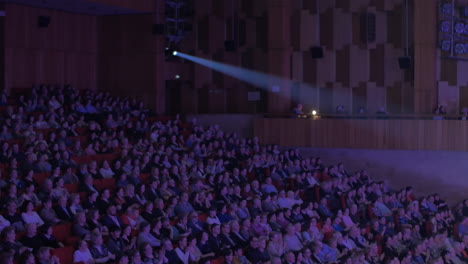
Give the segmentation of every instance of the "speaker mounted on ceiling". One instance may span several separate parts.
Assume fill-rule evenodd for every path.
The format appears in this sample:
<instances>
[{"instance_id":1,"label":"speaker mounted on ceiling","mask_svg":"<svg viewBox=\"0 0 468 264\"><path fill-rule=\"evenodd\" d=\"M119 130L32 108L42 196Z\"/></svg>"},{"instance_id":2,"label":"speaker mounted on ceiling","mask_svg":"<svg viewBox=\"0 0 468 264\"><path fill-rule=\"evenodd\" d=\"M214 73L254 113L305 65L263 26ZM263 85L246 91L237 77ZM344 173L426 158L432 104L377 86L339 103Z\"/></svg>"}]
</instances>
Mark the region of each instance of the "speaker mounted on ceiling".
<instances>
[{"instance_id":1,"label":"speaker mounted on ceiling","mask_svg":"<svg viewBox=\"0 0 468 264\"><path fill-rule=\"evenodd\" d=\"M237 44L235 40L228 40L224 41L224 43L225 51L230 52L235 52L237 49Z\"/></svg>"},{"instance_id":2,"label":"speaker mounted on ceiling","mask_svg":"<svg viewBox=\"0 0 468 264\"><path fill-rule=\"evenodd\" d=\"M41 28L47 28L49 25L51 20L50 16L39 16L38 19L38 26Z\"/></svg>"},{"instance_id":3,"label":"speaker mounted on ceiling","mask_svg":"<svg viewBox=\"0 0 468 264\"><path fill-rule=\"evenodd\" d=\"M324 54L323 47L317 46L315 46L311 48L310 47L310 51L313 59L319 59L324 57Z\"/></svg>"},{"instance_id":4,"label":"speaker mounted on ceiling","mask_svg":"<svg viewBox=\"0 0 468 264\"><path fill-rule=\"evenodd\" d=\"M399 68L403 70L410 69L412 66L412 61L411 57L408 56L398 57Z\"/></svg>"}]
</instances>

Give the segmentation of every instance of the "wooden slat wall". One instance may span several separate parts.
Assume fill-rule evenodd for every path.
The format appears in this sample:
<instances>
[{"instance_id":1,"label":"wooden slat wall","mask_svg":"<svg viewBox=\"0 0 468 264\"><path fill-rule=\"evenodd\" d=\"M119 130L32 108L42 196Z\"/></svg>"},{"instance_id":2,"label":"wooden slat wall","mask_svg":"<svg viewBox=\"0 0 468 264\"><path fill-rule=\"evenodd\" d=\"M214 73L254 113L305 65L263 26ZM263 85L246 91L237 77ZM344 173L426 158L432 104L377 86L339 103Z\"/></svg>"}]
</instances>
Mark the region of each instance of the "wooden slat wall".
<instances>
[{"instance_id":1,"label":"wooden slat wall","mask_svg":"<svg viewBox=\"0 0 468 264\"><path fill-rule=\"evenodd\" d=\"M437 96L438 90L436 79L437 79L436 69L437 65L437 61L436 57L437 53L437 30L435 30L435 26L437 23L437 13L438 1L416 0L414 2L415 9L414 16L414 40L415 58L414 103L414 108L416 113L430 113L436 105L438 100Z\"/></svg>"},{"instance_id":2,"label":"wooden slat wall","mask_svg":"<svg viewBox=\"0 0 468 264\"><path fill-rule=\"evenodd\" d=\"M391 149L412 150L435 150L458 151L468 151L468 122L459 120L394 120L374 119L370 120L362 119L321 119L317 120L305 119L280 119L259 118L254 121L254 134L262 139L263 143L270 144L278 144L282 146L333 148Z\"/></svg>"},{"instance_id":3,"label":"wooden slat wall","mask_svg":"<svg viewBox=\"0 0 468 264\"><path fill-rule=\"evenodd\" d=\"M365 106L369 113L374 113L383 106L395 113L412 113L414 102L412 95L414 91L411 78L405 78L404 72L398 68L398 58L404 54L405 0L320 0L318 12L316 8L317 0L296 1L288 0L263 0L247 1L234 1L235 17L239 24L239 29L234 31L243 41L239 43L238 51L232 54L242 59L232 61L234 65L272 74L302 84L293 90L288 83L282 84L280 93L272 93L269 88L265 97L262 93L261 103L247 101L247 92L253 90L251 86L241 89L236 89L244 83L224 76L225 81L217 83L215 88L227 91L224 95L239 94L238 96L225 96L221 103L229 107L218 107L220 100L200 101L198 105L198 112L212 112L220 108L229 112L252 112L256 105L267 103L266 112L274 113L290 111L296 103L302 103L307 112L315 108L322 112L334 112L337 105L344 105L349 112ZM209 0L196 0L194 6L196 11L194 18L196 46L195 55L215 61L219 54L231 54L224 49L224 40L230 38L230 27L226 27L224 21L231 21L232 6L231 1ZM376 40L370 44L361 39L360 15L367 12L376 14ZM212 85L211 74L200 65L193 64L194 80L194 88L201 99L205 90ZM324 47L324 58L312 59L310 48L318 45ZM410 31L410 45L413 46L413 35ZM406 83L403 91L401 83ZM317 18L320 17L320 25Z\"/></svg>"},{"instance_id":4,"label":"wooden slat wall","mask_svg":"<svg viewBox=\"0 0 468 264\"><path fill-rule=\"evenodd\" d=\"M87 0L90 1L100 3L113 6L126 8L142 12L153 12L155 7L155 1L153 0Z\"/></svg>"},{"instance_id":5,"label":"wooden slat wall","mask_svg":"<svg viewBox=\"0 0 468 264\"><path fill-rule=\"evenodd\" d=\"M99 44L99 52L98 83L101 89L123 96L132 96L144 101L144 103L159 112L165 112L165 83L164 40L163 36L156 36L151 33L151 27L154 20L152 15L118 15L116 16L105 16L98 18Z\"/></svg>"},{"instance_id":6,"label":"wooden slat wall","mask_svg":"<svg viewBox=\"0 0 468 264\"><path fill-rule=\"evenodd\" d=\"M97 21L95 16L73 14L49 9L44 9L11 4L5 4L6 15L5 20L5 86L7 90L18 88L30 88L34 84L42 83L51 84L62 84L69 83L80 89L96 89L97 40ZM47 28L38 28L38 16L51 16L51 22Z\"/></svg>"}]
</instances>

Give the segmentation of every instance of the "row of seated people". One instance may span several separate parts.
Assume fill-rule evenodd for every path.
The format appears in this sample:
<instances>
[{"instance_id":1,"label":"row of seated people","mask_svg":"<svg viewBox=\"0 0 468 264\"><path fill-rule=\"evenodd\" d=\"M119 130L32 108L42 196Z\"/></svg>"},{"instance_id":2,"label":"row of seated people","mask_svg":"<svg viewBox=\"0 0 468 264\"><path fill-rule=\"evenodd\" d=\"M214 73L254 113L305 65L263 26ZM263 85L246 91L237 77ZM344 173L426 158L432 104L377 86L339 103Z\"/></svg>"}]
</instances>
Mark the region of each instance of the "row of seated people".
<instances>
[{"instance_id":1,"label":"row of seated people","mask_svg":"<svg viewBox=\"0 0 468 264\"><path fill-rule=\"evenodd\" d=\"M26 263L58 261L53 256L44 260L47 250L42 247L46 240L55 241L53 253L65 264L73 262L158 263L220 262L229 263L311 263L315 262L368 263L427 263L466 261L466 236L459 236L452 243L455 217L439 198L431 196L416 200L411 188L392 193L385 184L373 181L365 170L349 175L342 165L325 167L319 158L304 158L295 150L281 150L274 146L262 146L256 138L249 140L239 138L234 134L226 134L217 126L206 128L193 123L188 134L182 135L182 122L155 122L147 132L137 135L126 124L117 124L112 128L96 116L88 115L81 135L93 144L93 151L81 153L75 149L76 145L70 138L77 135L62 132L60 136L49 136L40 146L18 145L18 155L9 158L2 200L4 206L1 223L4 228L2 250ZM77 113L76 109L70 108L63 112L64 121ZM98 162L77 157L110 155ZM109 142L113 142L105 152L99 150ZM42 97L49 92L39 91L38 96ZM36 131L34 127L25 130ZM41 232L37 235L38 225Z\"/></svg>"}]
</instances>

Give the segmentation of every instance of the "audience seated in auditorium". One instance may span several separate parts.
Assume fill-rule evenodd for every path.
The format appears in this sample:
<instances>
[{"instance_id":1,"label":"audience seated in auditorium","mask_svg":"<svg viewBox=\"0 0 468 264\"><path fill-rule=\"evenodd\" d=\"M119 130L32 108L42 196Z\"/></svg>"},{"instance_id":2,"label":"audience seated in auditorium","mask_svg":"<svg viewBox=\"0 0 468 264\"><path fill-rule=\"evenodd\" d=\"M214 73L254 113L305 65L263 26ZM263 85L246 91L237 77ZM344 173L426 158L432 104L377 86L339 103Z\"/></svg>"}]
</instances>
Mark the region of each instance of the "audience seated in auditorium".
<instances>
[{"instance_id":1,"label":"audience seated in auditorium","mask_svg":"<svg viewBox=\"0 0 468 264\"><path fill-rule=\"evenodd\" d=\"M320 158L303 157L298 151L260 144L261 138L246 139L224 131L218 126L203 127L196 122L183 122L179 116L174 118L156 117L134 99L113 97L108 93L76 90L72 87L37 86L17 97L4 95L5 114L0 120L0 176L1 202L0 227L3 231L0 252L13 255L16 260L31 259L30 249L39 263L66 264L70 261L88 263L102 262L123 263L213 262L218 263L310 263L336 261L340 263L429 263L444 260L448 263L464 263L468 257L468 238L467 231L468 201L452 210L437 194L416 198L411 187L390 192L386 184L374 181L367 171L348 172L343 164L325 165Z\"/></svg>"}]
</instances>

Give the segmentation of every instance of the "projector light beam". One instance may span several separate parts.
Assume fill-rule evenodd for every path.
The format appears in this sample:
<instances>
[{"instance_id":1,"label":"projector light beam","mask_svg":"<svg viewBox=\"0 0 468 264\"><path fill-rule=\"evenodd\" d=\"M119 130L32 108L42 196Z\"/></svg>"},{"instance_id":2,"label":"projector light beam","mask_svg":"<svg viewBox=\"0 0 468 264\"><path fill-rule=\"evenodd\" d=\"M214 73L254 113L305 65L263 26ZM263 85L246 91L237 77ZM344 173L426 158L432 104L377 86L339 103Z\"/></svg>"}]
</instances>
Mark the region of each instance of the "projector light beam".
<instances>
[{"instance_id":1,"label":"projector light beam","mask_svg":"<svg viewBox=\"0 0 468 264\"><path fill-rule=\"evenodd\" d=\"M289 80L272 75L250 70L231 65L213 61L193 56L179 52L173 55L175 55L207 67L225 74L243 81L258 87L264 88L268 90L274 85L279 85L287 83L289 84L293 83Z\"/></svg>"}]
</instances>

